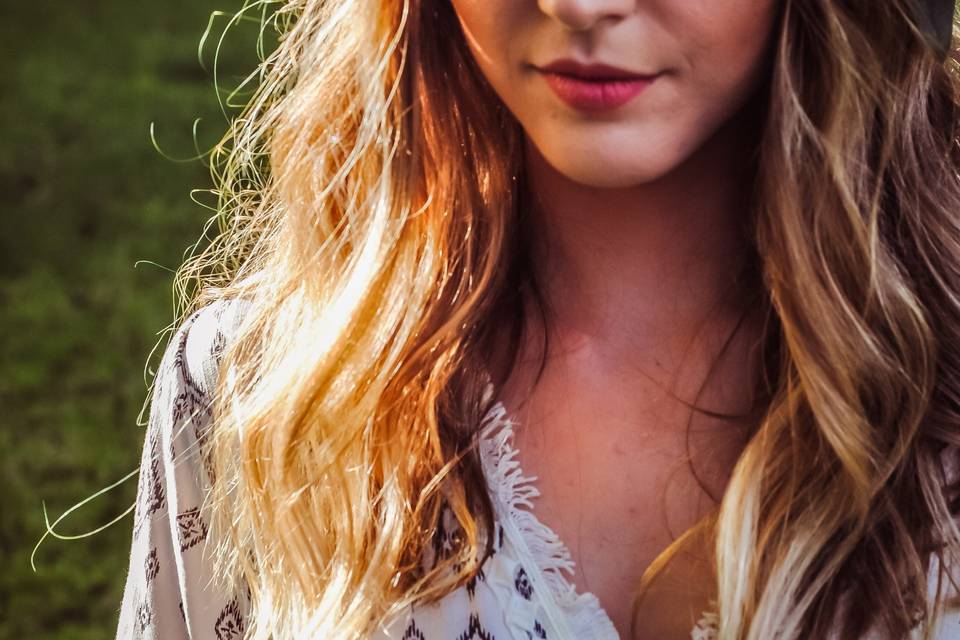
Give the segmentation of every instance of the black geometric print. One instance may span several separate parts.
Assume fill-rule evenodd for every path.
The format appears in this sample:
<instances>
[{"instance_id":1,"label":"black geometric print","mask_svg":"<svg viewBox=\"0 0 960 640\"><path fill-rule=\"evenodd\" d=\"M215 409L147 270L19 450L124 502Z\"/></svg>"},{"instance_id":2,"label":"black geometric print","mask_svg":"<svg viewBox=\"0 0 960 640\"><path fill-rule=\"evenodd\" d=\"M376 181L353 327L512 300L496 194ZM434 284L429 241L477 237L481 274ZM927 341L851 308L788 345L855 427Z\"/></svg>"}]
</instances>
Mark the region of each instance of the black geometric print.
<instances>
[{"instance_id":1,"label":"black geometric print","mask_svg":"<svg viewBox=\"0 0 960 640\"><path fill-rule=\"evenodd\" d=\"M180 340L175 349L174 362L174 368L180 375L186 386L197 390L198 386L190 373L189 369L186 364L186 346L189 333L189 329L181 332ZM191 323L200 314L199 310L187 320L185 324Z\"/></svg>"},{"instance_id":2,"label":"black geometric print","mask_svg":"<svg viewBox=\"0 0 960 640\"><path fill-rule=\"evenodd\" d=\"M177 515L177 523L180 540L180 551L183 552L205 539L207 535L207 526L200 515L199 507L195 507Z\"/></svg>"},{"instance_id":3,"label":"black geometric print","mask_svg":"<svg viewBox=\"0 0 960 640\"><path fill-rule=\"evenodd\" d=\"M185 353L175 360L180 369L183 380L183 389L173 401L173 419L175 424L179 424L181 420L189 420L193 428L197 448L201 457L203 467L211 484L215 482L216 478L212 462L212 453L209 444L209 438L213 408L212 395L204 392L191 376L187 367ZM215 362L218 369L226 341L223 333L218 329L215 334L212 345L208 348L207 359ZM186 340L181 338L181 345L185 350ZM222 312L222 308L218 314L218 323ZM211 385L215 381L209 381Z\"/></svg>"},{"instance_id":4,"label":"black geometric print","mask_svg":"<svg viewBox=\"0 0 960 640\"><path fill-rule=\"evenodd\" d=\"M521 596L528 600L532 600L533 587L526 572L522 566L517 568L518 569L515 575L515 589Z\"/></svg>"},{"instance_id":5,"label":"black geometric print","mask_svg":"<svg viewBox=\"0 0 960 640\"><path fill-rule=\"evenodd\" d=\"M150 466L148 479L149 485L149 492L147 501L148 507L147 513L152 514L164 507L165 501L165 496L162 483L162 463L159 450L160 443L159 434L152 432L150 438Z\"/></svg>"},{"instance_id":6,"label":"black geometric print","mask_svg":"<svg viewBox=\"0 0 960 640\"><path fill-rule=\"evenodd\" d=\"M217 640L233 640L242 637L245 626L245 622L240 610L237 600L234 598L223 609L216 620L214 628Z\"/></svg>"},{"instance_id":7,"label":"black geometric print","mask_svg":"<svg viewBox=\"0 0 960 640\"><path fill-rule=\"evenodd\" d=\"M171 460L176 460L177 455L175 447L176 440L180 435L187 421L191 423L197 440L205 442L206 438L205 427L207 420L210 416L209 403L205 400L205 396L201 395L198 390L186 389L178 394L172 403L171 418L174 429L171 438L169 451Z\"/></svg>"},{"instance_id":8,"label":"black geometric print","mask_svg":"<svg viewBox=\"0 0 960 640\"><path fill-rule=\"evenodd\" d=\"M542 640L546 640L547 636L546 632L543 628L538 620L535 620L533 634L527 631L528 638L532 638L534 637L539 638Z\"/></svg>"},{"instance_id":9,"label":"black geometric print","mask_svg":"<svg viewBox=\"0 0 960 640\"><path fill-rule=\"evenodd\" d=\"M173 420L174 424L179 424L186 419L191 419L195 421L200 417L206 415L209 411L209 403L205 401L205 397L197 388L186 388L180 393L176 397L173 402Z\"/></svg>"},{"instance_id":10,"label":"black geometric print","mask_svg":"<svg viewBox=\"0 0 960 640\"><path fill-rule=\"evenodd\" d=\"M218 367L221 363L223 354L226 344L226 340L224 335L220 329L218 328L213 339L210 350L210 355L212 356L214 364Z\"/></svg>"},{"instance_id":11,"label":"black geometric print","mask_svg":"<svg viewBox=\"0 0 960 640\"><path fill-rule=\"evenodd\" d=\"M424 550L421 566L425 568L435 567L441 559L446 559L454 555L464 544L463 531L448 504L443 502L440 509L440 516L436 522L430 546ZM473 601L476 597L476 587L479 581L486 581L486 575L484 570L494 558L503 544L504 531L502 526L495 522L493 530L493 541L489 554L481 558L478 567L465 583L467 595ZM464 562L459 558L450 565L450 572L459 574L464 568ZM484 532L478 539L478 547L482 552L486 550L486 536Z\"/></svg>"},{"instance_id":12,"label":"black geometric print","mask_svg":"<svg viewBox=\"0 0 960 640\"><path fill-rule=\"evenodd\" d=\"M145 581L147 585L155 578L159 571L160 565L157 555L157 548L152 548L145 561Z\"/></svg>"},{"instance_id":13,"label":"black geometric print","mask_svg":"<svg viewBox=\"0 0 960 640\"><path fill-rule=\"evenodd\" d=\"M146 476L141 472L138 481L138 494L143 497L142 504L138 503L137 509L140 513L136 520L134 528L134 536L137 536L142 526L148 518L165 506L165 496L162 479L162 463L159 453L159 437L155 431L149 431L147 445L149 460Z\"/></svg>"},{"instance_id":14,"label":"black geometric print","mask_svg":"<svg viewBox=\"0 0 960 640\"><path fill-rule=\"evenodd\" d=\"M457 640L471 640L475 639L484 640L496 640L493 634L483 628L476 612L470 614L467 630L464 633L457 637Z\"/></svg>"},{"instance_id":15,"label":"black geometric print","mask_svg":"<svg viewBox=\"0 0 960 640\"><path fill-rule=\"evenodd\" d=\"M410 622L403 635L401 640L426 640L425 636L417 626L414 619L411 618Z\"/></svg>"},{"instance_id":16,"label":"black geometric print","mask_svg":"<svg viewBox=\"0 0 960 640\"><path fill-rule=\"evenodd\" d=\"M170 439L169 446L169 456L171 460L176 460L177 456L175 443L176 441L176 431Z\"/></svg>"},{"instance_id":17,"label":"black geometric print","mask_svg":"<svg viewBox=\"0 0 960 640\"><path fill-rule=\"evenodd\" d=\"M187 388L178 394L173 401L172 412L172 422L178 427L174 435L178 435L183 427L179 426L189 421L192 426L199 453L192 447L186 452L190 455L200 454L204 468L213 483L214 477L209 444L210 419L212 415L211 404L207 396L203 395L199 389ZM176 438L171 438L171 459L176 459L172 441Z\"/></svg>"},{"instance_id":18,"label":"black geometric print","mask_svg":"<svg viewBox=\"0 0 960 640\"><path fill-rule=\"evenodd\" d=\"M452 517L449 508L445 502L441 508L435 533L433 539L433 546L434 556L437 561L450 557L454 549L454 538L453 533L448 525Z\"/></svg>"},{"instance_id":19,"label":"black geometric print","mask_svg":"<svg viewBox=\"0 0 960 640\"><path fill-rule=\"evenodd\" d=\"M144 600L139 605L136 610L135 619L135 628L141 635L152 622L152 610L148 601Z\"/></svg>"},{"instance_id":20,"label":"black geometric print","mask_svg":"<svg viewBox=\"0 0 960 640\"><path fill-rule=\"evenodd\" d=\"M476 586L478 579L485 582L486 578L483 570L482 565L473 576L467 581L466 586L467 591L468 595L471 599L475 597L475 592Z\"/></svg>"}]
</instances>

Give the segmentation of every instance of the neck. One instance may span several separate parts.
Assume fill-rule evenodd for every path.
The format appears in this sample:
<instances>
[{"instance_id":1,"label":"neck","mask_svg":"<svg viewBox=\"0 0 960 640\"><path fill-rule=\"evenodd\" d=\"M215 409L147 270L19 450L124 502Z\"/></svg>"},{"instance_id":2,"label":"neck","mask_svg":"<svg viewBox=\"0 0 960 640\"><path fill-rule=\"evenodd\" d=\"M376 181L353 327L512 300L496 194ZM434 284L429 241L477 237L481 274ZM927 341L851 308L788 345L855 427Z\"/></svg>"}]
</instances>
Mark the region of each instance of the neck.
<instances>
[{"instance_id":1,"label":"neck","mask_svg":"<svg viewBox=\"0 0 960 640\"><path fill-rule=\"evenodd\" d=\"M536 276L550 307L550 341L566 349L586 348L592 358L610 362L675 360L704 323L729 329L730 323L712 321L731 318L743 312L747 292L736 289L735 281L748 256L749 242L744 233L749 204L751 153L755 143L750 133L750 114L747 110L720 129L680 166L655 180L626 188L596 188L572 181L552 168L528 139L526 145L526 163L536 246L531 248Z\"/></svg>"}]
</instances>

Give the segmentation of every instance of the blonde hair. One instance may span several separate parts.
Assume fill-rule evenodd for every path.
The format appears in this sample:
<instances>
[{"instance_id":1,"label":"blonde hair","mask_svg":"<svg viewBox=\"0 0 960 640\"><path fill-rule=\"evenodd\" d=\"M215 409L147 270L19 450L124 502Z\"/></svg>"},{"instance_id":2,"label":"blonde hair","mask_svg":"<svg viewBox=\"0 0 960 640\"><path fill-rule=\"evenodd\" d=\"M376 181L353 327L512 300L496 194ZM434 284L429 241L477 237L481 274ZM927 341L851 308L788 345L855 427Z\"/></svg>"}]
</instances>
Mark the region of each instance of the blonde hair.
<instances>
[{"instance_id":1,"label":"blonde hair","mask_svg":"<svg viewBox=\"0 0 960 640\"><path fill-rule=\"evenodd\" d=\"M522 131L472 61L450 3L296 0L282 3L270 18L281 34L278 47L262 62L258 87L212 155L220 235L182 265L176 277L181 318L214 299L244 300L243 327L222 356L209 449L214 472L209 504L218 580L224 588L248 590L251 606L246 638L361 637L409 603L436 600L471 578L488 550L492 511L473 443L483 404L484 366L496 331L518 345L524 330L520 291L541 298L527 258L531 227L525 216ZM942 604L927 602L927 567L932 553L948 566L958 566L957 483L948 486L941 455L960 446L960 250L956 59L937 60L910 21L903 0L880 3L787 0L783 6L757 152L752 235L756 297L770 313L756 424L717 510L664 552L640 580L638 599L689 536L707 530L715 541L720 640L822 637L837 622L844 637L856 637L873 623L894 639L925 620L928 634ZM420 564L446 502L464 532L458 551L428 567Z\"/></svg>"}]
</instances>

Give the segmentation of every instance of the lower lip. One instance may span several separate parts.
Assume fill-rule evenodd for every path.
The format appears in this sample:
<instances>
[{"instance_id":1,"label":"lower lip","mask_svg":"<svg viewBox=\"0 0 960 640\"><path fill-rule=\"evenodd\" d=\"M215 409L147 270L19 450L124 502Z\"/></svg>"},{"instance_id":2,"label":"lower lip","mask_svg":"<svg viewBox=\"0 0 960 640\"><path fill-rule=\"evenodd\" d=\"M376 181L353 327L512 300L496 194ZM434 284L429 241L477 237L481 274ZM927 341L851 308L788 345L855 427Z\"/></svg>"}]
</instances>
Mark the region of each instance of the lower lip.
<instances>
[{"instance_id":1,"label":"lower lip","mask_svg":"<svg viewBox=\"0 0 960 640\"><path fill-rule=\"evenodd\" d=\"M560 98L576 109L587 111L601 111L615 108L628 102L653 83L657 76L616 80L593 81L566 75L542 71L543 76L550 87Z\"/></svg>"}]
</instances>

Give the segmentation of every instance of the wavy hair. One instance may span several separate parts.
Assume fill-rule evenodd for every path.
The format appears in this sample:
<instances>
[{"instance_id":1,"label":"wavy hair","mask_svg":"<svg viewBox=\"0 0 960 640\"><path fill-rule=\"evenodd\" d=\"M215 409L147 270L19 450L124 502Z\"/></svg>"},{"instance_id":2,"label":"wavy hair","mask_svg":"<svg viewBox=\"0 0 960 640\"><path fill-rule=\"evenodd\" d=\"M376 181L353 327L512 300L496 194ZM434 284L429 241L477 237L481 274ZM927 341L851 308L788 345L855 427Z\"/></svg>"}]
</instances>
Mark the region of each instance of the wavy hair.
<instances>
[{"instance_id":1,"label":"wavy hair","mask_svg":"<svg viewBox=\"0 0 960 640\"><path fill-rule=\"evenodd\" d=\"M211 155L219 235L180 267L175 278L181 318L214 299L244 300L243 325L222 356L210 448L214 475L209 502L217 578L223 588L247 589L251 601L247 638L362 637L409 603L437 600L470 578L489 551L492 510L474 445L479 418L487 411L485 366L496 334L508 336L513 354L527 329L519 305L528 294L548 313L528 258L533 229L526 215L522 131L474 63L448 1L289 0L270 15L280 43L259 65L259 84ZM927 598L927 566L960 566L959 485L946 474L960 446L960 185L957 139L959 60L938 58L910 18L907 1L784 0L765 93L750 222L754 296L768 313L755 424L716 510L663 552L640 579L637 602L691 534L708 531L713 541L720 640L824 637L835 624L850 639L872 627L895 639L922 623L928 634L946 602ZM464 533L454 554L424 566L442 504L448 504ZM276 4L261 0L240 11Z\"/></svg>"}]
</instances>

